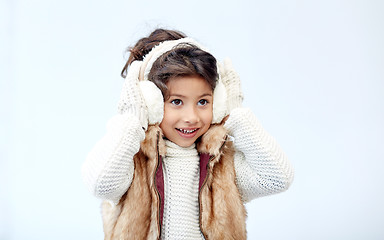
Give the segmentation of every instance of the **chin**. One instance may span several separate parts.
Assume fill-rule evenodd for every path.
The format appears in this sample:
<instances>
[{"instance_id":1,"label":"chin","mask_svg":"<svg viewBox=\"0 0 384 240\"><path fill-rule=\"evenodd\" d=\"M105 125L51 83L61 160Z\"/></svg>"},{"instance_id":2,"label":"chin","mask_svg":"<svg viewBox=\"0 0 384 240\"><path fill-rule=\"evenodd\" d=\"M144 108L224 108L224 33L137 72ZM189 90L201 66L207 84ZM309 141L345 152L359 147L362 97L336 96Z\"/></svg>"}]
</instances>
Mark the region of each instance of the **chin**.
<instances>
[{"instance_id":1,"label":"chin","mask_svg":"<svg viewBox=\"0 0 384 240\"><path fill-rule=\"evenodd\" d=\"M178 146L186 148L187 147L189 147L195 143L195 141L191 142L180 142L182 143L178 142L175 142Z\"/></svg>"}]
</instances>

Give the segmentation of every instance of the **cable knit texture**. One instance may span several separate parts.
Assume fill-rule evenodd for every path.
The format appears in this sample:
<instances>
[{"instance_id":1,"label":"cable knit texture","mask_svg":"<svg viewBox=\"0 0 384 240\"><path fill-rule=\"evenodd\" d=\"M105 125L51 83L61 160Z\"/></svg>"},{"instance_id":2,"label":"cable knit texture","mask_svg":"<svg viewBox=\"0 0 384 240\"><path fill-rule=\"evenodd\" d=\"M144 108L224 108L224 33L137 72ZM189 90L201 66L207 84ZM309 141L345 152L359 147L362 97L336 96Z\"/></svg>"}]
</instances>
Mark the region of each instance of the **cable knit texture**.
<instances>
[{"instance_id":1,"label":"cable knit texture","mask_svg":"<svg viewBox=\"0 0 384 240\"><path fill-rule=\"evenodd\" d=\"M237 183L240 192L244 201L249 201L257 197L263 196L283 191L287 189L293 180L293 169L284 153L273 137L272 137L264 130L259 122L250 109L242 108L236 108L231 112L230 116L224 125L234 137L234 144L236 151L234 159Z\"/></svg>"},{"instance_id":2,"label":"cable knit texture","mask_svg":"<svg viewBox=\"0 0 384 240\"><path fill-rule=\"evenodd\" d=\"M199 225L199 205L198 201L199 181L199 157L194 143L192 146L185 148L180 147L174 143L166 140L167 152L166 156L163 161L164 171L165 192L164 209L162 232L162 239L174 239L176 235L178 239L204 239L201 233Z\"/></svg>"}]
</instances>

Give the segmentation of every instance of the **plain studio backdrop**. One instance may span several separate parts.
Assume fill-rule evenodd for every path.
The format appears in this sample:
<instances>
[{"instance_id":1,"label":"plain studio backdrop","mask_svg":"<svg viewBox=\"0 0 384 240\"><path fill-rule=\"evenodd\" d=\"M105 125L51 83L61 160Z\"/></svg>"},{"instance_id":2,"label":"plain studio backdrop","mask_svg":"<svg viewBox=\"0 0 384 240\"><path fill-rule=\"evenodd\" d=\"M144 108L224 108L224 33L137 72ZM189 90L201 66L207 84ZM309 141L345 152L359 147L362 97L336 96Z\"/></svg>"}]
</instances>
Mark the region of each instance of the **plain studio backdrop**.
<instances>
[{"instance_id":1,"label":"plain studio backdrop","mask_svg":"<svg viewBox=\"0 0 384 240\"><path fill-rule=\"evenodd\" d=\"M383 1L350 0L297 1L100 1L0 0L0 144L0 240L103 239L99 200L90 195L82 181L80 169L87 153L104 133L107 120L117 112L117 104L123 80L119 75L126 58L124 50L157 27L177 29L198 40L219 58L230 57L241 78L245 97L244 106L250 107L268 132L274 136L287 154L295 168L295 180L288 192L257 199L247 205L248 214L247 225L249 239L384 239L384 143L384 13Z\"/></svg>"}]
</instances>

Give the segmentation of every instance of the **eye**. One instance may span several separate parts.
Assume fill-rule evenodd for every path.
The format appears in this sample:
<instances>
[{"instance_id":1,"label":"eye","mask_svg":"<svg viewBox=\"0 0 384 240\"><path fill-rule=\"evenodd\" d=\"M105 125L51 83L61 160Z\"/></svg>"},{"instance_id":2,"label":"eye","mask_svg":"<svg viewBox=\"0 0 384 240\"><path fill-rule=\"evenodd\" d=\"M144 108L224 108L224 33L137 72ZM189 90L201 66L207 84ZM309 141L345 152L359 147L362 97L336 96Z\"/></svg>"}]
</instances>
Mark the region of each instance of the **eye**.
<instances>
[{"instance_id":1,"label":"eye","mask_svg":"<svg viewBox=\"0 0 384 240\"><path fill-rule=\"evenodd\" d=\"M205 99L201 99L200 101L199 99L198 105L203 106L207 105L208 103L209 102Z\"/></svg>"},{"instance_id":2,"label":"eye","mask_svg":"<svg viewBox=\"0 0 384 240\"><path fill-rule=\"evenodd\" d=\"M172 104L176 106L180 106L182 104L182 100L178 99L175 99L171 101Z\"/></svg>"}]
</instances>

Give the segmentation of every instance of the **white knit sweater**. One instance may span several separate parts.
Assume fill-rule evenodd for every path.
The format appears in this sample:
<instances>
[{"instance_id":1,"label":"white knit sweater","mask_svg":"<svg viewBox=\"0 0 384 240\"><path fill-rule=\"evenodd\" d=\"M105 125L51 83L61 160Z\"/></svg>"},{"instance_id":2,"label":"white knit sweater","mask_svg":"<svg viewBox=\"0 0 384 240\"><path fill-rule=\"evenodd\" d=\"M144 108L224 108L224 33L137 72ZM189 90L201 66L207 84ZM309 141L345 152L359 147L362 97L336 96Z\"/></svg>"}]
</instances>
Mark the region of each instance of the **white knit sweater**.
<instances>
[{"instance_id":1,"label":"white knit sweater","mask_svg":"<svg viewBox=\"0 0 384 240\"><path fill-rule=\"evenodd\" d=\"M233 137L236 152L234 158L236 177L236 182L242 197L245 202L249 201L257 197L278 193L288 188L293 179L293 170L286 156L276 142L263 128L252 112L248 109L242 108L235 108L224 125ZM90 190L94 195L102 199L108 200L116 204L128 188L132 180L134 171L133 156L138 152L140 143L145 136L138 119L130 113L116 116L110 120L105 137L100 140L88 155L82 169L84 179ZM196 221L195 217L198 213L198 206L196 209L198 182L196 165L188 167L188 173L181 173L182 170L176 167L177 159L183 162L191 156L176 157L174 145L168 143L168 155L164 161L165 181L165 206L163 230L163 237L174 236L190 226L195 229ZM181 209L185 212L190 211L186 221L180 221L172 216ZM186 178L181 180L189 183L188 190L186 185L179 185L181 175ZM184 202L174 204L174 197L183 198ZM196 233L196 229L191 231L191 236ZM198 159L192 157L194 165ZM189 190L190 195L178 195L188 193ZM177 189L183 186L187 189ZM184 208L181 204L187 204Z\"/></svg>"},{"instance_id":2,"label":"white knit sweater","mask_svg":"<svg viewBox=\"0 0 384 240\"><path fill-rule=\"evenodd\" d=\"M179 239L204 239L199 227L199 205L198 201L199 183L199 165L200 159L194 144L188 148L183 148L169 141L166 141L167 151L166 156L163 161L164 181L164 208L162 232L161 239L174 239L175 235Z\"/></svg>"}]
</instances>

